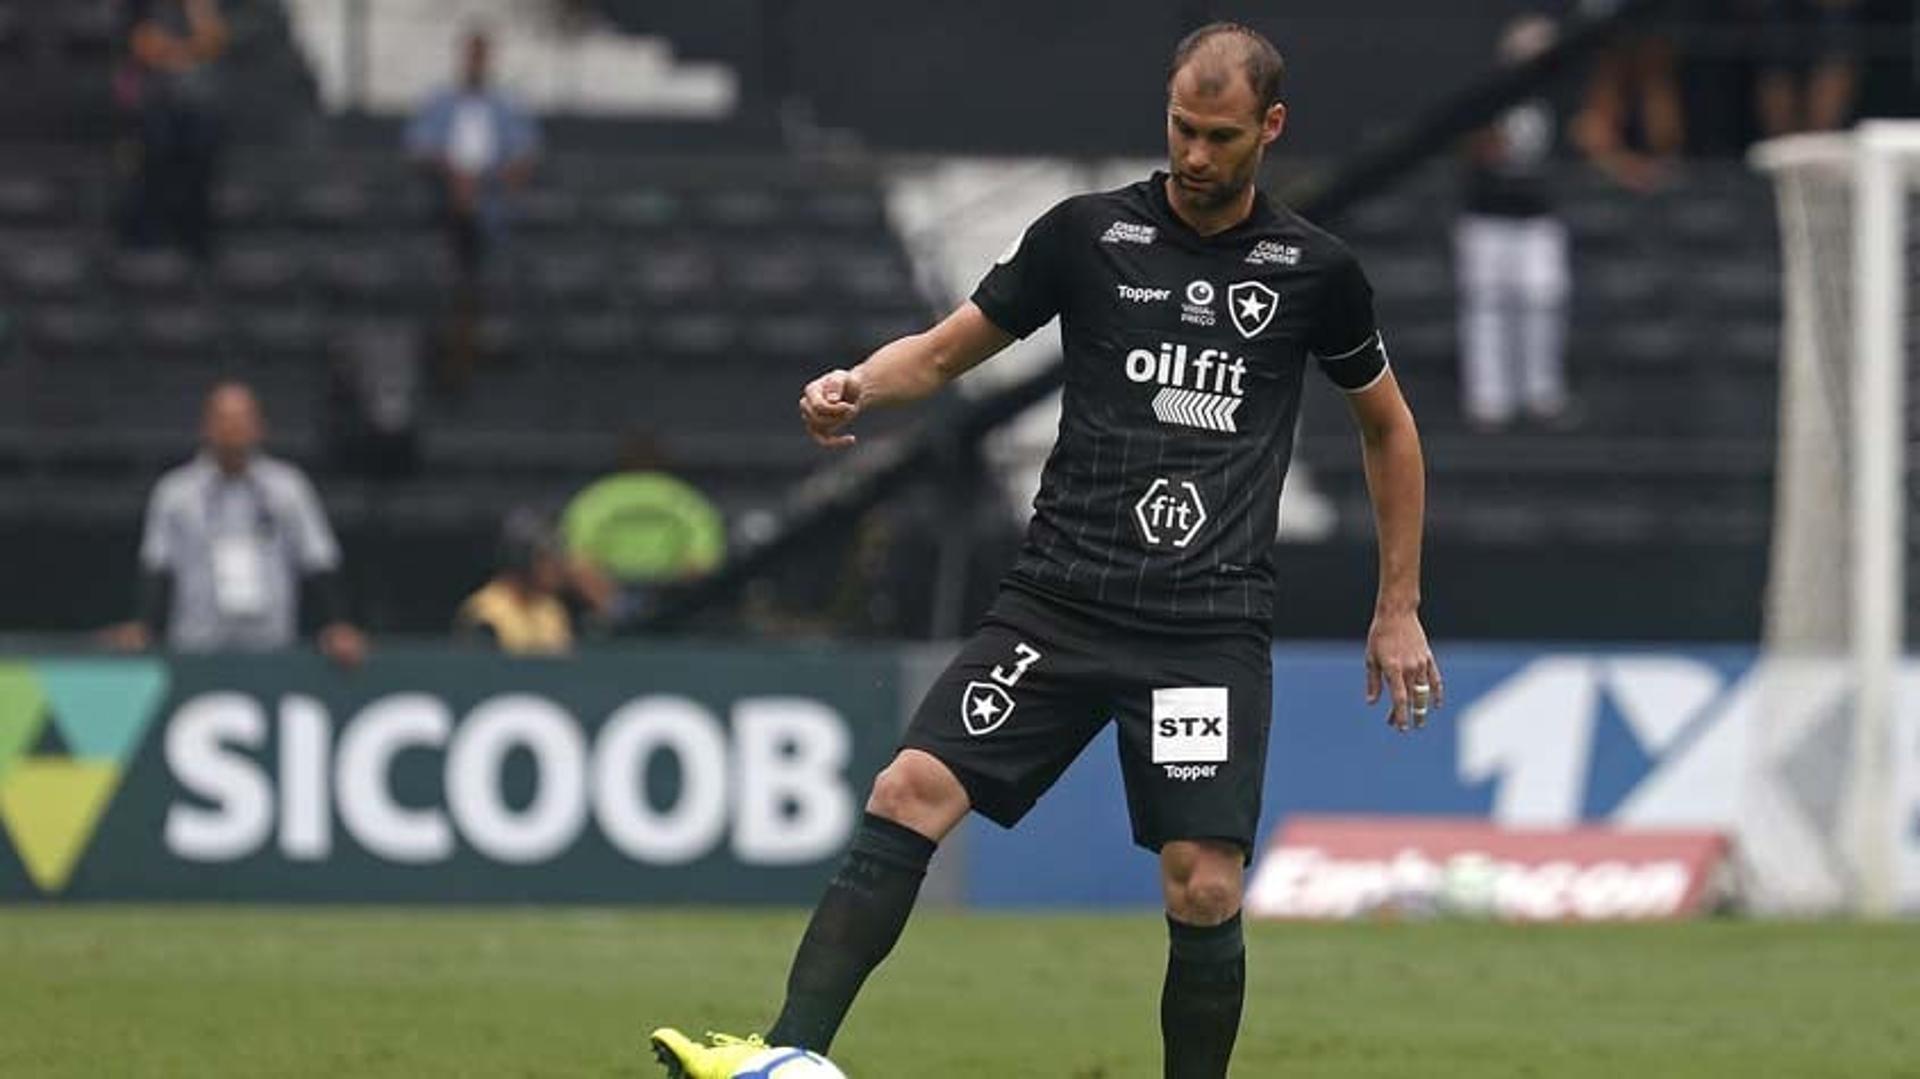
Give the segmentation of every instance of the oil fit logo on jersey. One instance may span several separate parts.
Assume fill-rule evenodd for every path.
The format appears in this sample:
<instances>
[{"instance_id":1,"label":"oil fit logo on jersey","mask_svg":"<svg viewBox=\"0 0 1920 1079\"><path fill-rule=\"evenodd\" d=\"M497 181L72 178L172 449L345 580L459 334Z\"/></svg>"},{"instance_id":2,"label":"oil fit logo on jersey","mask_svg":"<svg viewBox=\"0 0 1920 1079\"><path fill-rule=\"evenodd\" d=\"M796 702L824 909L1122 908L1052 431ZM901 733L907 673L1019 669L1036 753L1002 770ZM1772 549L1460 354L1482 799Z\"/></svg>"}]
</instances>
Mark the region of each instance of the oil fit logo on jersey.
<instances>
[{"instance_id":1,"label":"oil fit logo on jersey","mask_svg":"<svg viewBox=\"0 0 1920 1079\"><path fill-rule=\"evenodd\" d=\"M1004 725L1014 712L1017 703L1009 690L1016 686L1027 671L1042 658L1042 654L1023 640L1015 644L1013 664L996 665L989 672L990 681L976 680L969 682L961 698L961 711L963 723L971 736L984 736Z\"/></svg>"},{"instance_id":2,"label":"oil fit logo on jersey","mask_svg":"<svg viewBox=\"0 0 1920 1079\"><path fill-rule=\"evenodd\" d=\"M1153 691L1152 763L1163 767L1168 778L1184 781L1215 778L1219 765L1230 760L1229 717L1229 693L1225 686L1160 688Z\"/></svg>"},{"instance_id":3,"label":"oil fit logo on jersey","mask_svg":"<svg viewBox=\"0 0 1920 1079\"><path fill-rule=\"evenodd\" d=\"M1177 484L1166 478L1157 478L1134 506L1134 515L1144 540L1149 547L1183 549L1190 545L1209 518L1196 484L1190 481L1183 481Z\"/></svg>"},{"instance_id":4,"label":"oil fit logo on jersey","mask_svg":"<svg viewBox=\"0 0 1920 1079\"><path fill-rule=\"evenodd\" d=\"M1152 401L1153 412L1161 423L1234 434L1237 430L1236 414L1245 397L1246 361L1218 348L1191 348L1187 345L1162 342L1157 353L1144 348L1131 350L1125 358L1125 375L1135 383L1155 383L1162 387Z\"/></svg>"}]
</instances>

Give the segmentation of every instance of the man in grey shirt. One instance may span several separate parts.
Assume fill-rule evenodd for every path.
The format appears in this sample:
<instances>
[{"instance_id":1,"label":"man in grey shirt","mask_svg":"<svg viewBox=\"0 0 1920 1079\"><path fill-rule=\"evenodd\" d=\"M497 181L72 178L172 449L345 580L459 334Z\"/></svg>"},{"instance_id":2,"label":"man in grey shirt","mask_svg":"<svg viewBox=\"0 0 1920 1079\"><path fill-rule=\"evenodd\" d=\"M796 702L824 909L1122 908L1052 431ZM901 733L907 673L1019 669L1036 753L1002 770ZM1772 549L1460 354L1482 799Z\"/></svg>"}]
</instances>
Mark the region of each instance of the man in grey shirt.
<instances>
[{"instance_id":1,"label":"man in grey shirt","mask_svg":"<svg viewBox=\"0 0 1920 1079\"><path fill-rule=\"evenodd\" d=\"M324 609L318 643L323 654L346 667L362 661L368 644L360 631L345 620L338 579L339 547L311 484L297 467L259 452L265 428L257 398L245 384L228 381L212 389L203 408L202 453L163 476L150 496L140 553L143 583L140 617L106 631L109 644L135 651L149 647L164 621L167 646L178 651L263 651L290 647L297 639L299 598L303 577Z\"/></svg>"}]
</instances>

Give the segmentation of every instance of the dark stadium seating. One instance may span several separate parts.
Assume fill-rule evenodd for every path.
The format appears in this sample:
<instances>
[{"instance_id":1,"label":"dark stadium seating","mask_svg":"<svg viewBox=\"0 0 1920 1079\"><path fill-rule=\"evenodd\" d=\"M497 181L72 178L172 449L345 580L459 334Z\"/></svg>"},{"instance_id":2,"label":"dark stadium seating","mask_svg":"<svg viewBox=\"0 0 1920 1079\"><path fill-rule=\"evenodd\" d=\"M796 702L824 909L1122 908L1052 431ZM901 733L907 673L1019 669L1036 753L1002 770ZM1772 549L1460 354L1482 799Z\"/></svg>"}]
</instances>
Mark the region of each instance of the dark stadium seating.
<instances>
[{"instance_id":1,"label":"dark stadium seating","mask_svg":"<svg viewBox=\"0 0 1920 1079\"><path fill-rule=\"evenodd\" d=\"M97 141L112 137L117 121L108 87L122 5L114 0L12 0L0 4L0 79L8 89L0 98L0 141L27 138ZM234 43L228 74L237 89L229 95L227 115L233 129L248 138L283 139L310 126L316 114L313 82L292 43L283 5L275 0L221 0Z\"/></svg>"},{"instance_id":2,"label":"dark stadium seating","mask_svg":"<svg viewBox=\"0 0 1920 1079\"><path fill-rule=\"evenodd\" d=\"M199 395L220 376L251 380L267 404L274 448L313 467L348 546L350 569L382 582L379 629L434 630L488 562L494 521L514 504L554 506L612 464L624 431L657 433L685 471L734 515L772 505L821 460L793 431L793 395L804 378L924 324L932 311L890 226L872 165L804 159L709 138L634 149L628 139L580 140L555 123L535 184L519 199L511 238L481 280L476 369L464 378L436 350L423 349L418 471L374 480L340 468L333 372L368 319L401 326L424 343L449 336L455 283L426 187L401 158L394 124L318 118L311 85L274 2L226 0L246 61L235 66L236 144L217 190L222 254L203 268L170 253L117 251L109 236L116 178L107 95L106 4L0 3L0 289L0 558L44 566L53 537L85 534L120 560L97 596L71 602L61 589L15 595L18 624L79 628L123 614L140 507L155 475L193 450ZM1428 438L1434 566L1489 566L1519 582L1500 592L1524 604L1571 562L1751 567L1767 536L1779 332L1776 242L1767 184L1735 164L1691 162L1670 190L1637 197L1569 165L1560 184L1576 256L1570 371L1585 416L1575 430L1475 434L1460 421L1449 209L1458 203L1450 167L1433 167L1331 221L1368 266L1395 364ZM1373 533L1358 453L1340 396L1312 379L1298 454L1338 511L1337 541L1297 561L1307 577L1322 555L1344 559L1345 577ZM448 556L405 582L379 576L380 551L444 543ZM1490 617L1501 632L1559 632ZM1478 611L1446 610L1458 634ZM875 417L881 430L913 418Z\"/></svg>"},{"instance_id":3,"label":"dark stadium seating","mask_svg":"<svg viewBox=\"0 0 1920 1079\"><path fill-rule=\"evenodd\" d=\"M817 461L791 431L793 394L804 377L924 322L929 312L885 219L873 173L772 157L681 160L591 151L555 153L522 203L509 240L481 282L480 365L467 382L441 385L432 355L420 415L422 471L413 478L368 482L333 470L326 373L365 319L398 320L425 341L447 327L454 279L423 189L397 152L382 147L244 148L221 184L222 253L206 268L167 251L116 250L104 212L114 197L102 150L32 143L0 157L0 521L25 539L46 529L106 528L130 545L148 486L158 471L193 451L199 397L216 377L246 377L262 393L277 450L314 466L350 550L375 559L383 543L419 543L417 529L484 538L503 509L527 502L552 507L611 466L623 431L650 429L730 513L771 504ZM390 627L432 629L444 622L443 599L484 568L487 546L480 538L420 582L429 603L387 596ZM55 625L84 625L111 610L57 615Z\"/></svg>"},{"instance_id":4,"label":"dark stadium seating","mask_svg":"<svg viewBox=\"0 0 1920 1079\"><path fill-rule=\"evenodd\" d=\"M1579 426L1562 432L1521 427L1502 434L1473 433L1461 420L1448 239L1431 215L1410 208L1455 205L1448 175L1437 171L1334 227L1346 232L1372 275L1396 370L1421 421L1431 475L1430 542L1444 549L1464 544L1501 552L1515 580L1569 545L1612 550L1618 560L1646 559L1650 574L1680 551L1701 561L1755 565L1769 534L1780 292L1776 237L1767 183L1734 163L1694 162L1675 186L1653 196L1630 195L1571 165L1562 179L1575 262L1568 372L1583 415ZM1338 396L1320 387L1309 396L1300 455L1341 510L1341 528L1355 543L1371 540L1371 524L1359 458ZM1507 588L1468 597L1486 606L1524 588Z\"/></svg>"}]
</instances>

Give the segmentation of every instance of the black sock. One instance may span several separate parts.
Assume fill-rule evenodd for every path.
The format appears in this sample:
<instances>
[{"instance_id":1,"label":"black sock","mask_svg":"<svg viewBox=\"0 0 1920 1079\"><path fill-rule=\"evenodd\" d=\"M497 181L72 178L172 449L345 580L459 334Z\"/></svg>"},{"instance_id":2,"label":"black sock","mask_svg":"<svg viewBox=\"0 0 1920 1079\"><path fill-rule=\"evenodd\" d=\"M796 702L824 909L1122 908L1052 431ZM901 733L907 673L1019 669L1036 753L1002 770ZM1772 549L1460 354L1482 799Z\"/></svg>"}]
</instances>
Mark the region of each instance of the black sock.
<instances>
[{"instance_id":1,"label":"black sock","mask_svg":"<svg viewBox=\"0 0 1920 1079\"><path fill-rule=\"evenodd\" d=\"M1169 957L1161 1008L1166 1079L1225 1079L1239 1027L1245 991L1245 951L1241 916L1237 913L1229 921L1213 927L1195 927L1169 919Z\"/></svg>"},{"instance_id":2,"label":"black sock","mask_svg":"<svg viewBox=\"0 0 1920 1079\"><path fill-rule=\"evenodd\" d=\"M788 980L786 1003L766 1038L771 1045L797 1047L826 1054L863 982L893 948L912 909L937 843L898 823L867 813L854 837L848 855L826 890L799 945Z\"/></svg>"}]
</instances>

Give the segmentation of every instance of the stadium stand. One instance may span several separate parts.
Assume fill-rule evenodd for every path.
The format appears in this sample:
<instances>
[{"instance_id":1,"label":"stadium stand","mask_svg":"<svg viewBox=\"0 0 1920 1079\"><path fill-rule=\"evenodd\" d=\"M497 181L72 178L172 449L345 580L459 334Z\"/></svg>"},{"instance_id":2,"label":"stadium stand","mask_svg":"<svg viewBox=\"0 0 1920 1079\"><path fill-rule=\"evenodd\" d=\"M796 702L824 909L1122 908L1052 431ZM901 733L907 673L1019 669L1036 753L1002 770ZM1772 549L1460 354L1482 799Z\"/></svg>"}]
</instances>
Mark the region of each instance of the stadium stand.
<instances>
[{"instance_id":1,"label":"stadium stand","mask_svg":"<svg viewBox=\"0 0 1920 1079\"><path fill-rule=\"evenodd\" d=\"M295 33L312 61L322 97L331 106L405 111L434 86L437 68L419 60L448 52L450 31L479 26L512 26L518 31L502 43L499 71L539 111L713 120L727 118L738 106L740 91L737 73L726 64L677 57L671 42L662 35L622 32L618 23L583 17L571 6L549 4L544 7L519 0L433 0L402 4L368 4L363 32L369 48L359 85L339 41L347 7L336 0L291 0L287 5Z\"/></svg>"},{"instance_id":2,"label":"stadium stand","mask_svg":"<svg viewBox=\"0 0 1920 1079\"><path fill-rule=\"evenodd\" d=\"M1712 539L1756 544L1764 537L1778 346L1777 244L1766 185L1737 166L1703 163L1690 169L1684 182L1649 199L1623 193L1578 170L1564 176L1576 251L1572 375L1588 415L1577 432L1482 435L1466 429L1457 406L1452 274L1441 222L1418 209L1450 196L1443 180L1415 185L1350 214L1344 229L1369 266L1389 321L1399 376L1419 408L1424 432L1433 442L1433 526L1436 537L1534 538L1549 542L1599 538L1627 544ZM1357 484L1357 459L1344 451L1346 421L1331 408L1311 408L1305 451L1325 475L1345 472ZM1348 513L1342 519L1364 533L1365 514ZM1363 501L1365 492L1355 485L1346 494Z\"/></svg>"},{"instance_id":3,"label":"stadium stand","mask_svg":"<svg viewBox=\"0 0 1920 1079\"><path fill-rule=\"evenodd\" d=\"M258 388L272 426L271 448L315 468L345 542L365 571L356 588L384 629L443 630L457 588L483 577L491 525L512 505L557 505L612 462L620 434L636 426L656 432L723 507L738 513L794 483L809 463L785 436L794 385L825 356L856 353L925 319L869 169L792 160L768 151L699 156L562 146L543 164L489 293L480 335L483 365L470 387L425 393L417 417L421 466L414 476L382 480L343 475L329 405L334 368L369 323L431 341L450 278L419 183L402 157L392 124L359 120L259 132L233 153L218 194L224 253L205 271L170 251L116 250L107 224L117 191L105 125L53 142L41 126L0 122L10 152L0 155L0 515L19 588L10 597L11 624L80 630L124 609L143 494L158 471L192 452L199 397L215 377L244 377ZM283 77L301 66L277 3L230 5L239 33L232 98L294 117L316 115L310 79ZM32 70L78 31L40 5L0 7L0 78ZM104 42L88 66L62 78L104 99L109 54ZM439 550L427 574L379 576L405 550Z\"/></svg>"},{"instance_id":4,"label":"stadium stand","mask_svg":"<svg viewBox=\"0 0 1920 1079\"><path fill-rule=\"evenodd\" d=\"M483 324L483 371L465 394L430 397L422 423L426 474L386 493L389 527L466 503L459 522L478 524L523 501L557 501L609 462L619 433L636 424L661 432L725 506L790 486L809 462L791 451L789 385L823 356L855 354L925 319L869 178L782 161L686 161L560 155L546 169ZM7 199L3 292L11 326L0 373L7 486L18 494L47 483L69 490L81 471L104 520L117 529L138 517L142 485L192 445L196 398L216 375L241 375L259 387L281 451L309 462L322 456L320 402L328 351L365 319L400 319L426 329L447 271L397 155L281 153L240 163L220 202L246 209L229 220L231 250L206 277L172 253L114 252L68 200L40 200L25 214ZM364 524L348 502L336 519L350 537Z\"/></svg>"},{"instance_id":5,"label":"stadium stand","mask_svg":"<svg viewBox=\"0 0 1920 1079\"><path fill-rule=\"evenodd\" d=\"M1444 222L1424 208L1457 203L1451 170L1436 168L1334 221L1371 268L1400 377L1428 440L1431 588L1449 615L1493 634L1577 632L1580 625L1629 632L1656 582L1697 582L1673 601L1696 605L1665 623L1666 632L1732 636L1753 631L1757 607L1701 604L1701 579L1758 594L1770 521L1778 351L1779 253L1766 183L1732 162L1698 161L1672 186L1650 197L1626 193L1587 170L1567 165L1558 180L1573 237L1574 285L1568 374L1585 416L1576 430L1481 434L1468 428L1459 409L1453 281ZM1306 404L1300 453L1339 508L1343 544L1364 544L1371 532L1363 477L1340 401L1319 391ZM1563 618L1524 609L1530 583L1565 595L1579 615Z\"/></svg>"},{"instance_id":6,"label":"stadium stand","mask_svg":"<svg viewBox=\"0 0 1920 1079\"><path fill-rule=\"evenodd\" d=\"M0 166L0 547L23 570L16 625L81 629L122 611L141 499L154 474L191 450L197 398L216 375L241 375L257 385L273 425L273 447L318 471L377 630L440 630L453 600L485 573L492 525L511 506L558 503L610 464L621 433L636 426L656 431L732 518L773 504L817 463L787 429L800 377L921 324L930 311L887 218L880 167L859 158L815 160L778 152L765 138L723 151L676 148L629 123L618 147L579 128L550 127L552 149L521 205L508 258L490 281L478 376L465 389L431 385L418 406L418 471L385 480L353 476L337 446L333 369L361 326L394 326L431 345L450 274L389 120L325 119L280 5L253 0L232 6L242 37L234 67L250 109L307 119L261 132L235 151L218 196L227 250L207 273L168 253L115 251L104 226L115 192L103 135L49 141L43 125L0 122L11 147ZM1329 223L1357 247L1375 280L1398 368L1432 443L1431 598L1469 634L1632 633L1647 620L1619 583L1711 579L1756 595L1766 537L1777 329L1775 243L1765 184L1730 164L1694 163L1676 186L1651 198L1626 194L1569 165L1563 183L1576 251L1572 378L1587 415L1578 431L1477 436L1458 421L1453 282L1446 234L1453 170L1435 165ZM1337 536L1289 558L1292 611L1364 611L1370 531L1360 466L1338 400L1311 395L1300 455L1338 510ZM0 4L0 64L10 73L51 71L47 57L83 38L84 19ZM1750 634L1758 612L1690 588L1691 615L1661 620L1670 631L1704 637ZM1530 599L1573 579L1584 582L1576 621ZM97 596L78 603L64 586L79 565ZM1348 628L1308 616L1286 628L1310 636ZM106 78L106 51L68 81Z\"/></svg>"}]
</instances>

